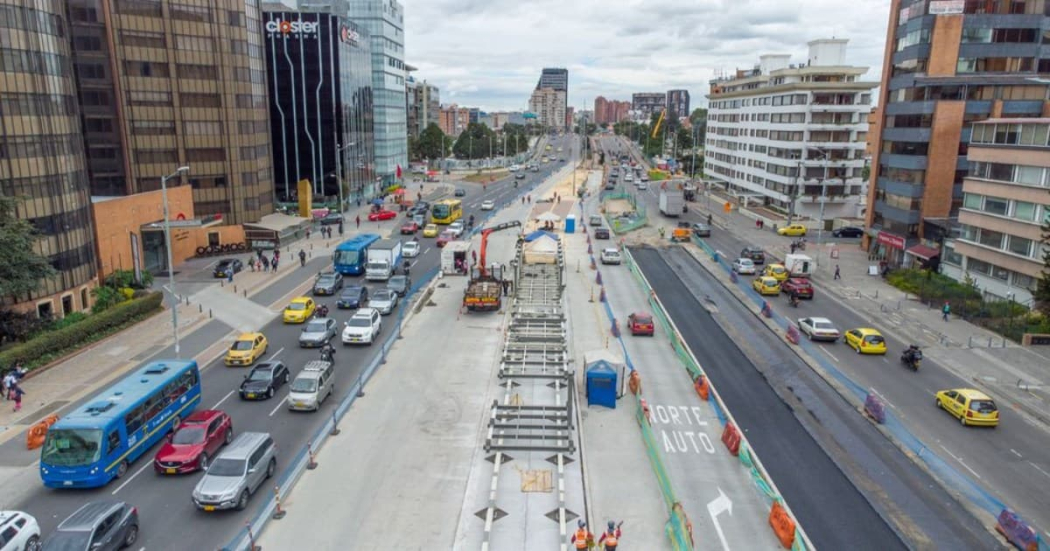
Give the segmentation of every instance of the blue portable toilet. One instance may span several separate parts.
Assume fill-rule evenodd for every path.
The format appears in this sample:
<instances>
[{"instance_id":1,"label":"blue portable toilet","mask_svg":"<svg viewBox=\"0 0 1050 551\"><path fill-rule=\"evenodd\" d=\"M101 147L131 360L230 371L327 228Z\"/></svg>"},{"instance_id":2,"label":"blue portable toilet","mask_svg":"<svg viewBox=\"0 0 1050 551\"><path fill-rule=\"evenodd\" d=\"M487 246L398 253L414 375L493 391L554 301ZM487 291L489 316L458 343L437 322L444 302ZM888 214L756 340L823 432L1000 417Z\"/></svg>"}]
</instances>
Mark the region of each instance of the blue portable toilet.
<instances>
[{"instance_id":1,"label":"blue portable toilet","mask_svg":"<svg viewBox=\"0 0 1050 551\"><path fill-rule=\"evenodd\" d=\"M586 395L589 405L599 405L615 409L617 396L617 371L607 360L599 360L588 365L586 369Z\"/></svg>"},{"instance_id":2,"label":"blue portable toilet","mask_svg":"<svg viewBox=\"0 0 1050 551\"><path fill-rule=\"evenodd\" d=\"M570 234L574 233L576 222L576 218L574 214L568 214L565 219L564 230L566 234Z\"/></svg>"}]
</instances>

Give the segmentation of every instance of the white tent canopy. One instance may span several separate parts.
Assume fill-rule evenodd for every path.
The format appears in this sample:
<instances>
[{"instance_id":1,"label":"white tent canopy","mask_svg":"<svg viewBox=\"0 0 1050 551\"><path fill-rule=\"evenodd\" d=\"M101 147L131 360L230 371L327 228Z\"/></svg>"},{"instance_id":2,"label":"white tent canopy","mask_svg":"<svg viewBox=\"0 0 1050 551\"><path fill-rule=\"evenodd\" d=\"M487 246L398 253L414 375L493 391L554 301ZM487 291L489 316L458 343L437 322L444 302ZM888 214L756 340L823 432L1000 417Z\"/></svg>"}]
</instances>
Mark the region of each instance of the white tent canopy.
<instances>
[{"instance_id":1,"label":"white tent canopy","mask_svg":"<svg viewBox=\"0 0 1050 551\"><path fill-rule=\"evenodd\" d=\"M560 216L550 211L549 211L537 216L536 220L543 222L557 222L561 220Z\"/></svg>"}]
</instances>

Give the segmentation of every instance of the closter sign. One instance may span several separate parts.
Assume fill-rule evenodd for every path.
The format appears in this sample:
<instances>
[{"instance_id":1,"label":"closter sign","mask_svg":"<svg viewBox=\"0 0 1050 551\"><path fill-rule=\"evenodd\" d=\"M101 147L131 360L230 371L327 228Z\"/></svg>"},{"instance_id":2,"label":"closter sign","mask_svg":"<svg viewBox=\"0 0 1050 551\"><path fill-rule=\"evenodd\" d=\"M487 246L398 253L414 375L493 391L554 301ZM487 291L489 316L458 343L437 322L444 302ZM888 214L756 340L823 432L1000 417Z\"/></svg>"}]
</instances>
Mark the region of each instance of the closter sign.
<instances>
[{"instance_id":1,"label":"closter sign","mask_svg":"<svg viewBox=\"0 0 1050 551\"><path fill-rule=\"evenodd\" d=\"M267 21L265 25L265 29L268 33L273 34L279 33L286 37L298 37L304 35L312 35L318 32L319 23L299 20L288 21L280 19Z\"/></svg>"}]
</instances>

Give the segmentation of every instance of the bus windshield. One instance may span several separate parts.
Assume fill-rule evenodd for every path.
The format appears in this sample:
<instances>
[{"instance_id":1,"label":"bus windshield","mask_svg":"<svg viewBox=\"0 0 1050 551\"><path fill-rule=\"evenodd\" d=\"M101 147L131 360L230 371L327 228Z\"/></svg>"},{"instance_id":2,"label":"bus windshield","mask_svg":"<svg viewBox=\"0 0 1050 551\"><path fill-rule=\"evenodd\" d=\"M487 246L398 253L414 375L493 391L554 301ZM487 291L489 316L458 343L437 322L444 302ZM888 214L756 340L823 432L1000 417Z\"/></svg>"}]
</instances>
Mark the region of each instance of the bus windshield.
<instances>
[{"instance_id":1,"label":"bus windshield","mask_svg":"<svg viewBox=\"0 0 1050 551\"><path fill-rule=\"evenodd\" d=\"M336 250L334 257L334 263L337 264L354 265L358 263L359 259L359 251Z\"/></svg>"},{"instance_id":2,"label":"bus windshield","mask_svg":"<svg viewBox=\"0 0 1050 551\"><path fill-rule=\"evenodd\" d=\"M450 211L450 206L446 204L435 204L432 211L432 216L435 218L448 218Z\"/></svg>"},{"instance_id":3,"label":"bus windshield","mask_svg":"<svg viewBox=\"0 0 1050 551\"><path fill-rule=\"evenodd\" d=\"M52 429L48 431L42 452L41 461L49 465L58 466L79 466L90 465L100 458L102 430L98 429Z\"/></svg>"}]
</instances>

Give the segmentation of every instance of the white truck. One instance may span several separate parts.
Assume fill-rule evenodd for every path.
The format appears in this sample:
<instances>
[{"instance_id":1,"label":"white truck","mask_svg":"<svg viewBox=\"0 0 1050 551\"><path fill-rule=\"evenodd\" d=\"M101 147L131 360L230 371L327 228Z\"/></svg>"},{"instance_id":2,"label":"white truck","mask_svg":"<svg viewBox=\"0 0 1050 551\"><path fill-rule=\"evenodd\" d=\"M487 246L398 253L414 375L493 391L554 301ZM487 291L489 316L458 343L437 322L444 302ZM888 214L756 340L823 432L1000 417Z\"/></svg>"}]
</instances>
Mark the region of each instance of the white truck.
<instances>
[{"instance_id":1,"label":"white truck","mask_svg":"<svg viewBox=\"0 0 1050 551\"><path fill-rule=\"evenodd\" d=\"M369 281L386 281L393 275L402 261L402 248L401 241L396 239L384 239L374 243L368 248L365 269L365 278Z\"/></svg>"},{"instance_id":2,"label":"white truck","mask_svg":"<svg viewBox=\"0 0 1050 551\"><path fill-rule=\"evenodd\" d=\"M801 254L785 254L784 265L788 272L790 277L811 277L814 266L813 260L808 256Z\"/></svg>"},{"instance_id":3,"label":"white truck","mask_svg":"<svg viewBox=\"0 0 1050 551\"><path fill-rule=\"evenodd\" d=\"M682 191L672 190L665 190L660 192L659 201L659 209L662 214L668 217L677 217L681 215L685 205Z\"/></svg>"},{"instance_id":4,"label":"white truck","mask_svg":"<svg viewBox=\"0 0 1050 551\"><path fill-rule=\"evenodd\" d=\"M457 259L464 266L469 266L468 253L472 242L464 240L454 240L448 242L441 250L441 270L444 275L466 275L468 272L461 270L457 272L456 268Z\"/></svg>"}]
</instances>

